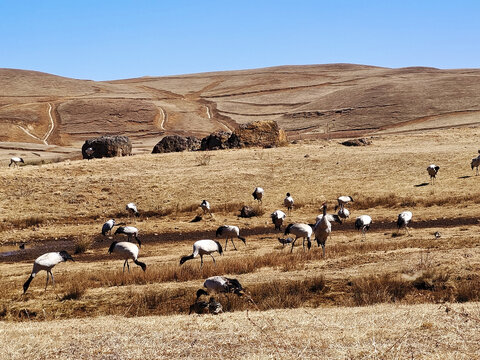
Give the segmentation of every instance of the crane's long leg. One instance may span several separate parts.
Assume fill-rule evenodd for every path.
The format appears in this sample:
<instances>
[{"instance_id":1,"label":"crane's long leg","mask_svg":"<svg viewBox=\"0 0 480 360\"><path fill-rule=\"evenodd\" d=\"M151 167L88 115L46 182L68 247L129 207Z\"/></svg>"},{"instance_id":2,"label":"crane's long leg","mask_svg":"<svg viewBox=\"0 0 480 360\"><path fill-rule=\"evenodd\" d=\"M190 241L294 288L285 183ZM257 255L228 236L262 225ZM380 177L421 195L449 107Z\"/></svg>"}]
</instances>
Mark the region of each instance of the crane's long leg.
<instances>
[{"instance_id":1,"label":"crane's long leg","mask_svg":"<svg viewBox=\"0 0 480 360\"><path fill-rule=\"evenodd\" d=\"M125 270L125 266L127 265L128 259L126 259L123 266L123 273Z\"/></svg>"},{"instance_id":2,"label":"crane's long leg","mask_svg":"<svg viewBox=\"0 0 480 360\"><path fill-rule=\"evenodd\" d=\"M224 249L226 252L228 241L228 237L226 238L225 249Z\"/></svg>"},{"instance_id":3,"label":"crane's long leg","mask_svg":"<svg viewBox=\"0 0 480 360\"><path fill-rule=\"evenodd\" d=\"M48 283L49 277L49 273L47 270L47 276L46 280L45 291L46 291Z\"/></svg>"},{"instance_id":4,"label":"crane's long leg","mask_svg":"<svg viewBox=\"0 0 480 360\"><path fill-rule=\"evenodd\" d=\"M212 257L214 263L216 264L216 261L212 254L208 254Z\"/></svg>"},{"instance_id":5,"label":"crane's long leg","mask_svg":"<svg viewBox=\"0 0 480 360\"><path fill-rule=\"evenodd\" d=\"M237 249L234 243L233 238L232 236L231 241L234 248L234 250L238 250Z\"/></svg>"},{"instance_id":6,"label":"crane's long leg","mask_svg":"<svg viewBox=\"0 0 480 360\"><path fill-rule=\"evenodd\" d=\"M50 274L52 282L53 287L55 288L55 283L53 274L50 270Z\"/></svg>"},{"instance_id":7,"label":"crane's long leg","mask_svg":"<svg viewBox=\"0 0 480 360\"><path fill-rule=\"evenodd\" d=\"M295 240L293 240L291 248L291 254L293 252L293 248L296 241L298 237L296 237Z\"/></svg>"},{"instance_id":8,"label":"crane's long leg","mask_svg":"<svg viewBox=\"0 0 480 360\"><path fill-rule=\"evenodd\" d=\"M204 255L200 254L201 262L201 267L203 267L203 256Z\"/></svg>"}]
</instances>

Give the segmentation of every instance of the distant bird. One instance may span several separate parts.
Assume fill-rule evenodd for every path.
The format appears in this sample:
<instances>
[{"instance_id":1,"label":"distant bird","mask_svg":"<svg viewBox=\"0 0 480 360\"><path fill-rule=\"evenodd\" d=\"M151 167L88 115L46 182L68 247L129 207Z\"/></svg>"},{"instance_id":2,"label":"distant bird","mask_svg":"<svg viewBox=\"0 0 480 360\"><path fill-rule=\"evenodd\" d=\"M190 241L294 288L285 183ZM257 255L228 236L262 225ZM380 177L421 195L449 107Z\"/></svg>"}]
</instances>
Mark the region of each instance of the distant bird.
<instances>
[{"instance_id":1,"label":"distant bird","mask_svg":"<svg viewBox=\"0 0 480 360\"><path fill-rule=\"evenodd\" d=\"M187 261L192 259L199 255L201 259L201 266L203 266L203 255L210 255L212 258L214 263L216 263L215 259L211 253L217 252L221 255L223 254L223 250L221 244L217 241L206 239L204 240L200 240L196 241L193 245L193 250L192 254L187 256L183 256L180 261L180 266Z\"/></svg>"},{"instance_id":2,"label":"distant bird","mask_svg":"<svg viewBox=\"0 0 480 360\"><path fill-rule=\"evenodd\" d=\"M47 278L46 282L45 289L46 290L48 283L49 278L49 274L50 274L53 286L55 286L54 278L51 271L54 266L62 262L66 262L68 260L75 261L66 251L61 251L59 252L52 252L46 253L38 257L34 262L33 269L30 276L27 281L23 284L24 294L28 289L30 284L33 279L39 271L44 270L47 272Z\"/></svg>"},{"instance_id":3,"label":"distant bird","mask_svg":"<svg viewBox=\"0 0 480 360\"><path fill-rule=\"evenodd\" d=\"M290 237L287 238L278 238L278 240L283 246L283 247L287 244L293 243L294 239Z\"/></svg>"},{"instance_id":4,"label":"distant bird","mask_svg":"<svg viewBox=\"0 0 480 360\"><path fill-rule=\"evenodd\" d=\"M337 215L338 213L339 218L343 219L347 219L349 217L350 213L348 209L344 207L339 209Z\"/></svg>"},{"instance_id":5,"label":"distant bird","mask_svg":"<svg viewBox=\"0 0 480 360\"><path fill-rule=\"evenodd\" d=\"M276 210L270 215L273 223L275 226L275 230L281 230L281 227L286 217L286 215L283 211L279 210Z\"/></svg>"},{"instance_id":6,"label":"distant bird","mask_svg":"<svg viewBox=\"0 0 480 360\"><path fill-rule=\"evenodd\" d=\"M291 196L289 192L288 191L284 200L284 206L287 207L287 211L290 212L291 212L292 209L294 204L294 200Z\"/></svg>"},{"instance_id":7,"label":"distant bird","mask_svg":"<svg viewBox=\"0 0 480 360\"><path fill-rule=\"evenodd\" d=\"M434 237L437 239L438 239L442 236L441 235L438 231L434 233Z\"/></svg>"},{"instance_id":8,"label":"distant bird","mask_svg":"<svg viewBox=\"0 0 480 360\"><path fill-rule=\"evenodd\" d=\"M103 224L102 229L102 235L105 236L106 236L107 233L111 233L111 231L115 225L116 224L114 219L110 219Z\"/></svg>"},{"instance_id":9,"label":"distant bird","mask_svg":"<svg viewBox=\"0 0 480 360\"><path fill-rule=\"evenodd\" d=\"M307 224L299 223L292 223L287 226L287 227L284 233L284 235L292 234L296 236L292 243L291 252L292 253L293 252L293 248L296 241L299 237L303 237L303 250L305 250L305 240L307 240L307 245L309 250L311 247L311 241L310 239L313 231L312 227Z\"/></svg>"},{"instance_id":10,"label":"distant bird","mask_svg":"<svg viewBox=\"0 0 480 360\"><path fill-rule=\"evenodd\" d=\"M408 225L411 220L413 215L412 212L408 211L404 211L398 215L397 223L397 227L398 229L403 228L405 228L407 234L409 234L408 227Z\"/></svg>"},{"instance_id":11,"label":"distant bird","mask_svg":"<svg viewBox=\"0 0 480 360\"><path fill-rule=\"evenodd\" d=\"M90 147L86 149L85 152L85 153L88 157L88 159L91 159L93 156L95 152L93 148L91 147Z\"/></svg>"},{"instance_id":12,"label":"distant bird","mask_svg":"<svg viewBox=\"0 0 480 360\"><path fill-rule=\"evenodd\" d=\"M19 249L24 250L25 248L25 243L21 243L19 246Z\"/></svg>"},{"instance_id":13,"label":"distant bird","mask_svg":"<svg viewBox=\"0 0 480 360\"><path fill-rule=\"evenodd\" d=\"M471 161L471 165L472 171L475 166L476 168L476 174L478 177L479 173L479 169L478 169L480 165L480 154L479 156L472 159Z\"/></svg>"},{"instance_id":14,"label":"distant bird","mask_svg":"<svg viewBox=\"0 0 480 360\"><path fill-rule=\"evenodd\" d=\"M108 253L117 253L121 255L125 260L123 267L123 273L126 265L129 273L129 267L128 260L130 259L134 261L134 263L141 267L143 271L146 271L146 264L142 262L138 261L139 248L135 244L128 242L118 242L114 241L110 246Z\"/></svg>"},{"instance_id":15,"label":"distant bird","mask_svg":"<svg viewBox=\"0 0 480 360\"><path fill-rule=\"evenodd\" d=\"M430 176L430 178L432 185L434 184L436 176L438 172L440 167L434 164L432 164L427 167L427 171Z\"/></svg>"},{"instance_id":16,"label":"distant bird","mask_svg":"<svg viewBox=\"0 0 480 360\"><path fill-rule=\"evenodd\" d=\"M357 216L355 223L355 229L356 229L362 232L363 238L367 237L366 236L366 233L369 229L371 225L372 221L371 217L368 215L362 215L358 217Z\"/></svg>"},{"instance_id":17,"label":"distant bird","mask_svg":"<svg viewBox=\"0 0 480 360\"><path fill-rule=\"evenodd\" d=\"M204 214L209 213L211 217L213 216L211 212L211 209L210 204L207 200L203 200L200 206L202 209Z\"/></svg>"},{"instance_id":18,"label":"distant bird","mask_svg":"<svg viewBox=\"0 0 480 360\"><path fill-rule=\"evenodd\" d=\"M325 202L322 206L323 214L321 220L316 223L313 229L317 243L317 245L322 247L323 257L325 257L325 248L326 242L328 238L331 234L332 228L329 218L330 218L327 213L327 205Z\"/></svg>"},{"instance_id":19,"label":"distant bird","mask_svg":"<svg viewBox=\"0 0 480 360\"><path fill-rule=\"evenodd\" d=\"M350 196L341 196L337 198L338 205L335 206L335 212L338 208L343 209L345 205L346 204L350 202L354 202L353 198Z\"/></svg>"},{"instance_id":20,"label":"distant bird","mask_svg":"<svg viewBox=\"0 0 480 360\"><path fill-rule=\"evenodd\" d=\"M246 240L245 238L240 236L239 233L239 228L236 226L227 225L223 225L218 228L216 232L216 237L225 237L226 239L225 248L224 250L226 251L228 240L229 239L231 239L232 244L235 250L237 250L233 241L233 238L237 238L240 239L246 246Z\"/></svg>"},{"instance_id":21,"label":"distant bird","mask_svg":"<svg viewBox=\"0 0 480 360\"><path fill-rule=\"evenodd\" d=\"M264 189L260 187L256 187L253 192L252 195L254 199L254 200L258 200L259 203L263 202L262 201L263 196L264 192Z\"/></svg>"},{"instance_id":22,"label":"distant bird","mask_svg":"<svg viewBox=\"0 0 480 360\"><path fill-rule=\"evenodd\" d=\"M129 213L130 214L134 215L138 217L139 215L139 213L135 204L132 202L133 203L129 203L126 205L126 209Z\"/></svg>"},{"instance_id":23,"label":"distant bird","mask_svg":"<svg viewBox=\"0 0 480 360\"><path fill-rule=\"evenodd\" d=\"M213 276L206 279L203 284L204 288L206 288L209 293L213 292L220 293L233 293L238 296L242 296L244 294L244 290L242 286L238 280L234 278L229 278L222 276ZM199 289L197 292L197 299L202 295L209 295L204 289Z\"/></svg>"},{"instance_id":24,"label":"distant bird","mask_svg":"<svg viewBox=\"0 0 480 360\"><path fill-rule=\"evenodd\" d=\"M141 242L138 237L138 230L136 227L130 226L119 226L113 235L122 234L128 235L127 236L128 241L131 241L132 237L134 237L138 244L141 246Z\"/></svg>"},{"instance_id":25,"label":"distant bird","mask_svg":"<svg viewBox=\"0 0 480 360\"><path fill-rule=\"evenodd\" d=\"M19 157L12 157L10 160L9 168L13 163L13 165L18 167L18 163L24 163L24 162L23 158Z\"/></svg>"}]
</instances>

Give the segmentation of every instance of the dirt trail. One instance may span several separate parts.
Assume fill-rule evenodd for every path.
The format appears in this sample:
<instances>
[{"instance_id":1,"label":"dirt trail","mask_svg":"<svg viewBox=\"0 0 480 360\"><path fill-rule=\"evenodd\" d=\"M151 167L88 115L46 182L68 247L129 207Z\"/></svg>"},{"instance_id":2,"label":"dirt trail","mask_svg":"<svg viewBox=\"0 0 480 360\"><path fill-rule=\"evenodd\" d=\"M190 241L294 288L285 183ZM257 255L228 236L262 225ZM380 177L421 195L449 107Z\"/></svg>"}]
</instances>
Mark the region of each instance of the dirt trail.
<instances>
[{"instance_id":1,"label":"dirt trail","mask_svg":"<svg viewBox=\"0 0 480 360\"><path fill-rule=\"evenodd\" d=\"M51 103L48 103L49 107L48 113L50 122L49 129L46 133L42 139L45 145L49 145L47 141L47 140L53 131L55 127L55 124L52 115L52 107Z\"/></svg>"}]
</instances>

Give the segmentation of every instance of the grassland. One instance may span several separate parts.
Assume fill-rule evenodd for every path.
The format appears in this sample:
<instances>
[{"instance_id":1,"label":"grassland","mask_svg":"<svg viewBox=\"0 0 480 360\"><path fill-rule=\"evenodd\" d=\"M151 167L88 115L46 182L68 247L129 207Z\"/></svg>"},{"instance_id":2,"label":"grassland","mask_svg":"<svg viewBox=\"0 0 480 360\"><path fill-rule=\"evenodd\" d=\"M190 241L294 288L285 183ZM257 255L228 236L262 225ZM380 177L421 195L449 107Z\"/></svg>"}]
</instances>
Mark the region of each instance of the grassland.
<instances>
[{"instance_id":1,"label":"grassland","mask_svg":"<svg viewBox=\"0 0 480 360\"><path fill-rule=\"evenodd\" d=\"M324 356L332 358L474 358L479 338L480 264L480 236L477 229L480 212L479 179L470 168L470 159L477 154L478 128L433 131L425 134L374 137L370 146L349 149L333 141L306 141L275 149L250 149L212 152L206 165L199 153L148 155L86 161L73 161L0 169L0 292L1 342L9 348L4 358L45 358L48 354L70 358L156 358L160 357L281 358ZM317 245L305 254L297 244L292 255L279 244L268 214L280 207L288 190L297 203L287 221L312 223L326 200L332 212L337 196L350 194L355 201L350 208L352 217L341 225L335 225L324 259ZM235 276L244 285L254 302L232 296L219 298L229 313L215 317L185 315L205 277L217 274ZM111 240L99 235L102 223L111 217L139 228L143 245L139 257L149 266L144 274L135 264L130 273L122 273L122 260L106 253ZM238 225L247 240L246 246L239 242L235 252L230 246L214 267L209 257L202 269L197 258L179 267L180 256L188 254L195 239L214 238L216 228L223 224ZM22 295L22 285L30 273L33 260L43 252L65 249L73 254L77 262L61 264L54 268L56 287L44 291L44 272L35 279L26 295ZM261 186L266 190L259 217L245 219L237 217L242 205L255 205L251 196L254 186ZM397 213L409 209L415 214L410 236L397 232L395 225ZM354 228L354 217L369 213L374 223L364 242ZM194 223L190 222L199 212L201 199L209 199L215 215ZM426 168L431 162L440 166L437 183L430 186ZM124 206L133 200L142 214L139 218L127 218ZM25 243L26 250L18 250L19 243ZM441 232L439 240L432 234Z\"/></svg>"}]
</instances>

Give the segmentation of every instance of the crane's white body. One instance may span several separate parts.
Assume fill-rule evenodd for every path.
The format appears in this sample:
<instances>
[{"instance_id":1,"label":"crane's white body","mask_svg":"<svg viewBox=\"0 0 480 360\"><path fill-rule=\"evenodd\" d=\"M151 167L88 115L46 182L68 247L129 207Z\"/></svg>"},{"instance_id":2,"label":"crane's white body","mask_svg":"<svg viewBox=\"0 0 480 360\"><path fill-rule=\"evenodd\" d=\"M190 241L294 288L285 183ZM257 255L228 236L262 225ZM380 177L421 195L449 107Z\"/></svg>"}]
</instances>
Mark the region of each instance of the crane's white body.
<instances>
[{"instance_id":1,"label":"crane's white body","mask_svg":"<svg viewBox=\"0 0 480 360\"><path fill-rule=\"evenodd\" d=\"M231 278L227 278L223 276L214 276L207 278L204 282L204 286L208 292L227 293L235 293L240 296L240 292L243 291L243 287L241 285L238 280Z\"/></svg>"},{"instance_id":2,"label":"crane's white body","mask_svg":"<svg viewBox=\"0 0 480 360\"><path fill-rule=\"evenodd\" d=\"M130 226L122 226L118 227L114 234L114 235L118 234L122 234L127 235L127 240L130 241L131 241L133 237L141 247L141 243L139 239L138 238L138 230L136 227Z\"/></svg>"},{"instance_id":3,"label":"crane's white body","mask_svg":"<svg viewBox=\"0 0 480 360\"><path fill-rule=\"evenodd\" d=\"M362 232L363 238L367 237L366 236L366 233L369 229L372 222L372 220L370 216L368 215L362 215L358 217L357 216L355 223L355 228L360 231Z\"/></svg>"},{"instance_id":4,"label":"crane's white body","mask_svg":"<svg viewBox=\"0 0 480 360\"><path fill-rule=\"evenodd\" d=\"M293 240L291 250L291 252L293 252L293 248L296 241L299 237L303 238L303 248L305 251L305 240L307 240L308 246L309 249L311 247L311 243L310 239L313 232L313 230L311 226L307 224L300 223L296 223L294 224L289 224L285 231L284 235L292 234L296 236L295 240Z\"/></svg>"},{"instance_id":5,"label":"crane's white body","mask_svg":"<svg viewBox=\"0 0 480 360\"><path fill-rule=\"evenodd\" d=\"M201 261L201 266L203 266L203 255L210 255L215 263L216 263L215 259L211 253L218 252L221 254L224 252L219 242L213 240L207 239L203 239L205 240L200 240L196 241L193 245L193 251L191 255L182 257L179 264L183 264L184 262L194 258L200 255Z\"/></svg>"},{"instance_id":6,"label":"crane's white body","mask_svg":"<svg viewBox=\"0 0 480 360\"><path fill-rule=\"evenodd\" d=\"M129 213L130 214L134 214L132 215L138 216L139 214L136 206L135 203L131 202L126 205L126 209Z\"/></svg>"},{"instance_id":7,"label":"crane's white body","mask_svg":"<svg viewBox=\"0 0 480 360\"><path fill-rule=\"evenodd\" d=\"M407 234L409 234L408 227L408 225L411 220L413 216L412 212L408 211L404 211L398 215L397 221L397 225L398 229L402 228L402 227L406 229Z\"/></svg>"},{"instance_id":8,"label":"crane's white body","mask_svg":"<svg viewBox=\"0 0 480 360\"><path fill-rule=\"evenodd\" d=\"M326 203L323 206L323 215L319 221L315 225L313 230L315 234L315 238L317 242L317 245L322 247L323 256L325 257L325 245L327 240L330 235L332 230L332 226L330 220L330 218L326 212L327 208Z\"/></svg>"},{"instance_id":9,"label":"crane's white body","mask_svg":"<svg viewBox=\"0 0 480 360\"><path fill-rule=\"evenodd\" d=\"M283 211L279 210L275 210L271 215L271 218L276 230L281 230L281 227L283 224L284 219L285 221L286 215Z\"/></svg>"},{"instance_id":10,"label":"crane's white body","mask_svg":"<svg viewBox=\"0 0 480 360\"><path fill-rule=\"evenodd\" d=\"M479 175L479 171L478 169L480 165L480 154L479 156L472 159L471 161L471 165L472 171L475 166L476 169L476 175Z\"/></svg>"},{"instance_id":11,"label":"crane's white body","mask_svg":"<svg viewBox=\"0 0 480 360\"><path fill-rule=\"evenodd\" d=\"M208 213L212 216L211 212L211 208L210 204L207 200L203 200L200 206L202 209L204 214Z\"/></svg>"},{"instance_id":12,"label":"crane's white body","mask_svg":"<svg viewBox=\"0 0 480 360\"><path fill-rule=\"evenodd\" d=\"M287 195L285 199L284 200L284 205L287 209L287 210L289 213L292 209L294 204L294 200L291 196L290 193L287 193Z\"/></svg>"},{"instance_id":13,"label":"crane's white body","mask_svg":"<svg viewBox=\"0 0 480 360\"><path fill-rule=\"evenodd\" d=\"M253 192L252 195L254 199L255 200L259 200L257 201L262 202L263 195L264 193L264 189L260 187L256 187Z\"/></svg>"},{"instance_id":14,"label":"crane's white body","mask_svg":"<svg viewBox=\"0 0 480 360\"><path fill-rule=\"evenodd\" d=\"M344 207L342 208L340 208L337 214L340 218L345 219L349 217L350 213L348 209Z\"/></svg>"},{"instance_id":15,"label":"crane's white body","mask_svg":"<svg viewBox=\"0 0 480 360\"><path fill-rule=\"evenodd\" d=\"M427 171L430 176L430 180L432 181L432 184L434 184L435 179L440 167L434 164L432 164L427 167Z\"/></svg>"},{"instance_id":16,"label":"crane's white body","mask_svg":"<svg viewBox=\"0 0 480 360\"><path fill-rule=\"evenodd\" d=\"M24 160L20 157L12 157L10 160L9 168L13 163L14 166L18 166L18 163L24 163Z\"/></svg>"},{"instance_id":17,"label":"crane's white body","mask_svg":"<svg viewBox=\"0 0 480 360\"><path fill-rule=\"evenodd\" d=\"M341 196L337 198L338 205L335 207L335 211L339 206L342 210L346 204L350 202L353 202L353 198L350 196Z\"/></svg>"},{"instance_id":18,"label":"crane's white body","mask_svg":"<svg viewBox=\"0 0 480 360\"><path fill-rule=\"evenodd\" d=\"M115 221L114 219L110 219L103 224L102 229L102 235L104 235L105 236L108 232L112 232L111 231L115 225Z\"/></svg>"},{"instance_id":19,"label":"crane's white body","mask_svg":"<svg viewBox=\"0 0 480 360\"><path fill-rule=\"evenodd\" d=\"M138 261L139 249L135 244L128 242L113 242L110 247L109 253L115 253L120 255L125 260L123 268L123 271L125 271L125 266L127 266L129 272L129 267L128 260L130 259L134 261L137 265L141 266L144 272L146 268L145 264Z\"/></svg>"}]
</instances>

